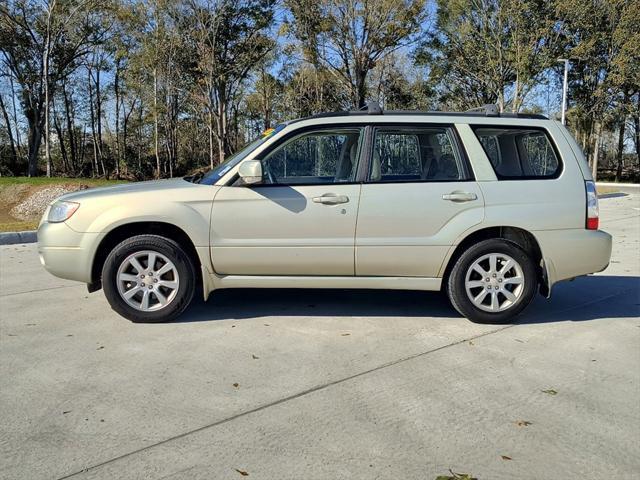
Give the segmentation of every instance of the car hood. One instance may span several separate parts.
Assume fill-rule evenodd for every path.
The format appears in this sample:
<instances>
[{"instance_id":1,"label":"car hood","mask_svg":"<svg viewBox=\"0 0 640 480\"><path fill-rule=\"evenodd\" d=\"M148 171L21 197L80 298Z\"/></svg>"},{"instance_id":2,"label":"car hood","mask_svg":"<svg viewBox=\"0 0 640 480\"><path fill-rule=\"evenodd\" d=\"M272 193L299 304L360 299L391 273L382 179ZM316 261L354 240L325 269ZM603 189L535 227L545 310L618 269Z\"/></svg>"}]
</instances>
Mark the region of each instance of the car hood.
<instances>
[{"instance_id":1,"label":"car hood","mask_svg":"<svg viewBox=\"0 0 640 480\"><path fill-rule=\"evenodd\" d=\"M192 183L181 178L174 178L174 179L147 181L103 187L86 189L66 194L61 196L57 200L71 201L81 203L85 200L91 200L113 195L149 193L157 193L164 190L171 191L178 189L188 189L200 186L205 187L201 185Z\"/></svg>"}]
</instances>

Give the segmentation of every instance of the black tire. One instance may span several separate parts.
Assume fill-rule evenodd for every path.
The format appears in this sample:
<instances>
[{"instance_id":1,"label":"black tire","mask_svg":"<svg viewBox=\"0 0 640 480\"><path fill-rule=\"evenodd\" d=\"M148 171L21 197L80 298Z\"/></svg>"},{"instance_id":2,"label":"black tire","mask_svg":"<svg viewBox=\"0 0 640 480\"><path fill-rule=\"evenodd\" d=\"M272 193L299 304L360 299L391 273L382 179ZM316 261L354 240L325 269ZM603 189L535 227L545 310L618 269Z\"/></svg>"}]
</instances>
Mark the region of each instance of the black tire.
<instances>
[{"instance_id":1,"label":"black tire","mask_svg":"<svg viewBox=\"0 0 640 480\"><path fill-rule=\"evenodd\" d=\"M458 257L452 269L445 285L447 294L453 307L463 316L476 323L501 324L508 323L528 306L532 300L538 288L538 282L535 264L527 253L514 243L503 239L489 239L480 242L468 249ZM476 306L468 296L465 286L466 274L470 267L483 256L494 253L507 255L520 264L524 277L524 283L522 292L518 299L505 310L497 312L487 312Z\"/></svg>"},{"instance_id":2,"label":"black tire","mask_svg":"<svg viewBox=\"0 0 640 480\"><path fill-rule=\"evenodd\" d=\"M158 235L138 235L125 240L116 246L107 257L102 270L102 282L105 295L112 309L122 316L136 323L155 323L171 321L183 313L193 298L196 287L196 272L193 262L187 253L173 240ZM118 291L117 278L117 272L122 263L132 254L144 250L148 250L160 253L174 264L178 273L179 283L175 297L165 306L155 311L143 311L135 309L124 300Z\"/></svg>"}]
</instances>

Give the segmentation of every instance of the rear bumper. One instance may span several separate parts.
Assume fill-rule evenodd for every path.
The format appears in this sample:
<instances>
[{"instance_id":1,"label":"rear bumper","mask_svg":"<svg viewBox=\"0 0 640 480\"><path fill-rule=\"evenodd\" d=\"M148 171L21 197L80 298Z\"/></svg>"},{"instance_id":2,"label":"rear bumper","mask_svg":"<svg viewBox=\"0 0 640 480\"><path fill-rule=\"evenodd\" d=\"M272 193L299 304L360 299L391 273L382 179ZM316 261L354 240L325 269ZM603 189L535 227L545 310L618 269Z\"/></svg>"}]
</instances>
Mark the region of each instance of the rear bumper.
<instances>
[{"instance_id":1,"label":"rear bumper","mask_svg":"<svg viewBox=\"0 0 640 480\"><path fill-rule=\"evenodd\" d=\"M99 233L80 233L73 230L65 223L54 223L42 222L39 227L37 235L38 239L38 252L40 256L40 260L45 269L55 276L66 279L89 283L91 283L91 269L96 247L99 242Z\"/></svg>"},{"instance_id":2,"label":"rear bumper","mask_svg":"<svg viewBox=\"0 0 640 480\"><path fill-rule=\"evenodd\" d=\"M612 246L612 236L600 230L573 229L567 230L532 231L539 244L542 254L545 266L549 290L556 282L584 275L599 272L607 268L610 262Z\"/></svg>"}]
</instances>

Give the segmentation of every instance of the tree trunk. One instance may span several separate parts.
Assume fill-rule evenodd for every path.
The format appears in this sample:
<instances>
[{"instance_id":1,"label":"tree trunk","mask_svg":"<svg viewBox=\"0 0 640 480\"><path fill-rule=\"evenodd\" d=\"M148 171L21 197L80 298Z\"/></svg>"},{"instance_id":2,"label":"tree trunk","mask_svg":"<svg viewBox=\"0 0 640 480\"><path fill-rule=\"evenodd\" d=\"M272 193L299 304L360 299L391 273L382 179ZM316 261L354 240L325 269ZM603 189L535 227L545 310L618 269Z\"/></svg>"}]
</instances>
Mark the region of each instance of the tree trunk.
<instances>
[{"instance_id":1,"label":"tree trunk","mask_svg":"<svg viewBox=\"0 0 640 480\"><path fill-rule=\"evenodd\" d=\"M153 100L154 114L154 148L156 160L156 178L160 178L161 174L160 165L159 146L158 129L158 113L157 109L158 101L158 87L157 68L153 68L154 94Z\"/></svg>"},{"instance_id":2,"label":"tree trunk","mask_svg":"<svg viewBox=\"0 0 640 480\"><path fill-rule=\"evenodd\" d=\"M120 178L120 172L121 154L119 137L120 139L120 106L119 83L120 65L120 61L116 59L115 65L114 84L115 106L115 145L116 155L115 170L116 178Z\"/></svg>"},{"instance_id":3,"label":"tree trunk","mask_svg":"<svg viewBox=\"0 0 640 480\"><path fill-rule=\"evenodd\" d=\"M77 161L77 147L75 137L74 121L72 120L71 107L72 101L70 102L66 87L66 82L63 78L62 89L65 111L65 116L67 127L67 133L69 141L70 159L71 169L74 174L76 173L78 164Z\"/></svg>"},{"instance_id":4,"label":"tree trunk","mask_svg":"<svg viewBox=\"0 0 640 480\"><path fill-rule=\"evenodd\" d=\"M226 105L221 101L218 107L217 128L218 152L218 164L224 162L226 154L227 146L227 118Z\"/></svg>"},{"instance_id":5,"label":"tree trunk","mask_svg":"<svg viewBox=\"0 0 640 480\"><path fill-rule=\"evenodd\" d=\"M594 143L592 163L592 174L594 183L597 179L597 170L598 166L600 141L601 127L599 123L596 123L594 134Z\"/></svg>"},{"instance_id":6,"label":"tree trunk","mask_svg":"<svg viewBox=\"0 0 640 480\"><path fill-rule=\"evenodd\" d=\"M89 95L90 115L91 130L92 136L93 152L94 156L93 161L93 167L94 177L99 176L98 157L98 153L96 133L95 124L95 113L93 95L92 78L91 71L92 70L88 69L88 91Z\"/></svg>"},{"instance_id":7,"label":"tree trunk","mask_svg":"<svg viewBox=\"0 0 640 480\"><path fill-rule=\"evenodd\" d=\"M1 93L0 95L0 107L2 111L3 116L6 123L8 136L12 155L11 156L11 160L7 166L10 172L15 175L17 173L16 168L18 160L17 153L14 141L13 135L12 128L9 116L7 111Z\"/></svg>"},{"instance_id":8,"label":"tree trunk","mask_svg":"<svg viewBox=\"0 0 640 480\"><path fill-rule=\"evenodd\" d=\"M366 81L367 71L363 69L361 70L356 70L355 76L356 86L355 84L356 92L355 90L356 95L357 105L354 106L358 109L364 108L366 105L366 98L367 94L366 87Z\"/></svg>"},{"instance_id":9,"label":"tree trunk","mask_svg":"<svg viewBox=\"0 0 640 480\"><path fill-rule=\"evenodd\" d=\"M624 138L626 123L626 117L623 117L620 125L619 132L618 140L617 159L617 164L615 180L617 182L621 182L623 163Z\"/></svg>"},{"instance_id":10,"label":"tree trunk","mask_svg":"<svg viewBox=\"0 0 640 480\"><path fill-rule=\"evenodd\" d=\"M136 100L134 99L131 104L128 112L125 112L123 120L123 124L122 153L124 161L123 164L124 170L126 175L128 175L128 171L127 154L128 146L127 142L128 136L128 130L129 120L136 106Z\"/></svg>"},{"instance_id":11,"label":"tree trunk","mask_svg":"<svg viewBox=\"0 0 640 480\"><path fill-rule=\"evenodd\" d=\"M208 117L209 123L208 121L209 139L209 149L210 165L213 170L214 166L214 161L215 157L214 150L214 118L211 106L209 109Z\"/></svg>"},{"instance_id":12,"label":"tree trunk","mask_svg":"<svg viewBox=\"0 0 640 480\"><path fill-rule=\"evenodd\" d=\"M99 64L96 70L96 80L95 85L96 89L95 93L96 103L96 112L97 138L97 142L98 156L104 177L106 178L107 176L104 160L103 149L102 126L102 109L100 79L100 74L101 70Z\"/></svg>"},{"instance_id":13,"label":"tree trunk","mask_svg":"<svg viewBox=\"0 0 640 480\"><path fill-rule=\"evenodd\" d=\"M141 98L140 105L138 116L138 138L136 143L137 145L137 153L138 173L142 173L142 157L141 144L140 140L142 137L142 132L143 110L143 104Z\"/></svg>"},{"instance_id":14,"label":"tree trunk","mask_svg":"<svg viewBox=\"0 0 640 480\"><path fill-rule=\"evenodd\" d=\"M12 97L12 105L14 125L16 136L17 150L21 150L21 140L20 131L17 119L16 96L13 80L13 76L9 75L11 93Z\"/></svg>"},{"instance_id":15,"label":"tree trunk","mask_svg":"<svg viewBox=\"0 0 640 480\"><path fill-rule=\"evenodd\" d=\"M634 137L638 167L640 170L640 93L637 94L638 99L638 103L637 108L638 113L634 117L634 127L635 133Z\"/></svg>"},{"instance_id":16,"label":"tree trunk","mask_svg":"<svg viewBox=\"0 0 640 480\"><path fill-rule=\"evenodd\" d=\"M37 98L32 97L29 91L23 91L23 104L26 106L24 112L28 122L28 177L36 177L38 173L38 161L39 153L42 137L42 128L43 124L42 117L42 106L41 97Z\"/></svg>"},{"instance_id":17,"label":"tree trunk","mask_svg":"<svg viewBox=\"0 0 640 480\"><path fill-rule=\"evenodd\" d=\"M51 177L51 163L50 140L50 134L49 111L50 104L49 89L50 82L49 75L49 59L51 47L51 18L55 4L55 0L54 0L47 10L47 18L45 42L45 49L43 63L43 81L45 97L45 103L44 107L45 111L45 146L46 168L46 173L47 177Z\"/></svg>"},{"instance_id":18,"label":"tree trunk","mask_svg":"<svg viewBox=\"0 0 640 480\"><path fill-rule=\"evenodd\" d=\"M66 147L63 134L55 107L55 102L53 102L53 116L54 128L60 144L60 148L63 165L63 170L66 176L69 174L69 161Z\"/></svg>"}]
</instances>

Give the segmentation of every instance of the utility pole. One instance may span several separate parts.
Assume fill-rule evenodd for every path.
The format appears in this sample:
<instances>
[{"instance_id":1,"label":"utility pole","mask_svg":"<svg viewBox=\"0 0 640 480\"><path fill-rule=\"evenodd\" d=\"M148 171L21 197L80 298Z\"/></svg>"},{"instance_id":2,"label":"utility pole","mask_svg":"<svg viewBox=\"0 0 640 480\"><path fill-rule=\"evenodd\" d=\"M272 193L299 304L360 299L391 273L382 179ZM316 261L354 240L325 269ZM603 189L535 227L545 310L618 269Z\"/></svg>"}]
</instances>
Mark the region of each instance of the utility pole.
<instances>
[{"instance_id":1,"label":"utility pole","mask_svg":"<svg viewBox=\"0 0 640 480\"><path fill-rule=\"evenodd\" d=\"M564 126L566 123L567 96L568 88L568 77L569 63L569 59L558 59L557 62L564 62L564 76L563 80L562 101L561 122Z\"/></svg>"}]
</instances>

